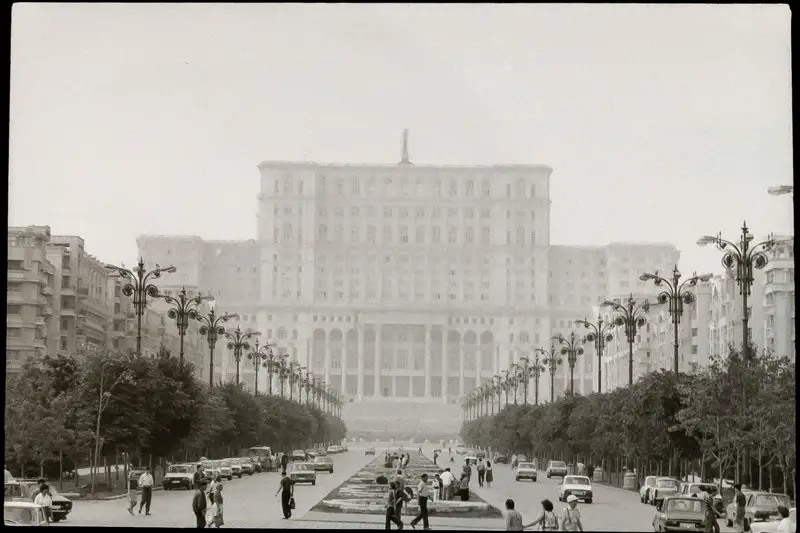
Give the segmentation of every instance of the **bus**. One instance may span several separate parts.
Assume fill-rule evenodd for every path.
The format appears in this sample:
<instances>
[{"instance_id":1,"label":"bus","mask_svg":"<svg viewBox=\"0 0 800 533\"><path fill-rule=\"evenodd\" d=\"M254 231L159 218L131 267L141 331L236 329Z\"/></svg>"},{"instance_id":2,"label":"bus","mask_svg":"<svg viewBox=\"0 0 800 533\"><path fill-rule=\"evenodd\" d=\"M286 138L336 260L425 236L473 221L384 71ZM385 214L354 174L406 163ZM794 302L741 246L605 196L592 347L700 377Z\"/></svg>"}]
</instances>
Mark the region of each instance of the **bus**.
<instances>
[{"instance_id":1,"label":"bus","mask_svg":"<svg viewBox=\"0 0 800 533\"><path fill-rule=\"evenodd\" d=\"M248 448L246 456L253 458L253 460L262 466L262 469L269 471L274 469L271 447L266 446L256 446Z\"/></svg>"}]
</instances>

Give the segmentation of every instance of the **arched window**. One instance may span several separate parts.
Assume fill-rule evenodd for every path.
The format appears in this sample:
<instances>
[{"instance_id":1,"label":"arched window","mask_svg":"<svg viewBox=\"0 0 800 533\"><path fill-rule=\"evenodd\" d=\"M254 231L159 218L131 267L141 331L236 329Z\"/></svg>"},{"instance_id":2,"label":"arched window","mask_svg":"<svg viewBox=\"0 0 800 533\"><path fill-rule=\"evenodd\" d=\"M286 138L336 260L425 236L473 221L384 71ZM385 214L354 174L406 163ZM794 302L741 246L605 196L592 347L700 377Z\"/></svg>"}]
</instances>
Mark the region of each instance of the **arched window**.
<instances>
[{"instance_id":1,"label":"arched window","mask_svg":"<svg viewBox=\"0 0 800 533\"><path fill-rule=\"evenodd\" d=\"M465 240L466 244L472 244L474 240L474 232L473 228L469 227L467 227L465 231Z\"/></svg>"},{"instance_id":2,"label":"arched window","mask_svg":"<svg viewBox=\"0 0 800 533\"><path fill-rule=\"evenodd\" d=\"M416 228L416 243L419 244L424 244L425 240L425 228L422 226L420 226Z\"/></svg>"},{"instance_id":3,"label":"arched window","mask_svg":"<svg viewBox=\"0 0 800 533\"><path fill-rule=\"evenodd\" d=\"M359 230L358 226L352 226L350 232L350 240L355 243L359 241Z\"/></svg>"},{"instance_id":4,"label":"arched window","mask_svg":"<svg viewBox=\"0 0 800 533\"><path fill-rule=\"evenodd\" d=\"M535 231L531 231L530 236L530 244L531 246L535 246L536 244L536 233Z\"/></svg>"},{"instance_id":5,"label":"arched window","mask_svg":"<svg viewBox=\"0 0 800 533\"><path fill-rule=\"evenodd\" d=\"M483 227L481 231L481 243L484 244L489 244L491 239L490 227Z\"/></svg>"},{"instance_id":6,"label":"arched window","mask_svg":"<svg viewBox=\"0 0 800 533\"><path fill-rule=\"evenodd\" d=\"M384 226L383 229L383 237L382 242L386 244L388 244L392 242L392 227L390 226Z\"/></svg>"},{"instance_id":7,"label":"arched window","mask_svg":"<svg viewBox=\"0 0 800 533\"><path fill-rule=\"evenodd\" d=\"M451 245L457 243L458 232L456 227L451 227L449 231L448 241Z\"/></svg>"},{"instance_id":8,"label":"arched window","mask_svg":"<svg viewBox=\"0 0 800 533\"><path fill-rule=\"evenodd\" d=\"M367 195L371 197L375 196L376 188L376 186L374 178L370 177L367 182Z\"/></svg>"}]
</instances>

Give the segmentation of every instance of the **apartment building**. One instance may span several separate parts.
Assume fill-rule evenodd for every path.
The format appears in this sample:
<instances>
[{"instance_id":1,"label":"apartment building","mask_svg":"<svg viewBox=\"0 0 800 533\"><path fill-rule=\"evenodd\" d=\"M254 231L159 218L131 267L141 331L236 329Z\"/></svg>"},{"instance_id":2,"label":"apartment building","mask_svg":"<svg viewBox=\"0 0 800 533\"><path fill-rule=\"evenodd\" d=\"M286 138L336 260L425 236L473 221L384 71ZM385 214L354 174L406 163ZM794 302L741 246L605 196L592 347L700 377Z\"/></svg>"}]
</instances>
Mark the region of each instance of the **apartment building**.
<instances>
[{"instance_id":1,"label":"apartment building","mask_svg":"<svg viewBox=\"0 0 800 533\"><path fill-rule=\"evenodd\" d=\"M6 364L7 372L19 371L27 359L41 359L48 353L52 353L58 342L57 318L53 313L53 303L55 283L55 268L47 259L47 244L50 238L50 228L46 226L8 227L7 304L7 331Z\"/></svg>"},{"instance_id":2,"label":"apartment building","mask_svg":"<svg viewBox=\"0 0 800 533\"><path fill-rule=\"evenodd\" d=\"M793 361L796 357L795 340L795 294L794 273L793 238L786 236L779 236L775 239L780 243L768 253L769 261L763 271L764 276L763 289L763 341L759 343L762 337L756 337L753 341L762 346L769 352L781 356L790 357Z\"/></svg>"}]
</instances>

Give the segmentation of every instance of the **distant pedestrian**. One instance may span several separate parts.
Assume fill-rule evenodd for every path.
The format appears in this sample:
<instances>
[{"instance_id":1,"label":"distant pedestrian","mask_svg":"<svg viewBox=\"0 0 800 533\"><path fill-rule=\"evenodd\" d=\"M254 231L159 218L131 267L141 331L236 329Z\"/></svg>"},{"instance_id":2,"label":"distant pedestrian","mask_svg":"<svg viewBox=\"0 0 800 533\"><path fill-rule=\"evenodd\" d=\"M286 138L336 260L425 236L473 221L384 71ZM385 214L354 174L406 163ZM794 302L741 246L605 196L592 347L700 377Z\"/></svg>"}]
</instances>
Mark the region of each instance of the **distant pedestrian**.
<instances>
[{"instance_id":1,"label":"distant pedestrian","mask_svg":"<svg viewBox=\"0 0 800 533\"><path fill-rule=\"evenodd\" d=\"M493 481L493 473L492 466L490 461L487 461L486 464L485 477L485 481L487 488L491 488L491 484Z\"/></svg>"},{"instance_id":2,"label":"distant pedestrian","mask_svg":"<svg viewBox=\"0 0 800 533\"><path fill-rule=\"evenodd\" d=\"M146 512L145 514L149 516L151 507L152 493L154 485L154 480L152 474L150 474L149 467L145 467L145 472L139 477L139 486L141 487L142 493L139 509L139 513L140 515L144 507Z\"/></svg>"},{"instance_id":3,"label":"distant pedestrian","mask_svg":"<svg viewBox=\"0 0 800 533\"><path fill-rule=\"evenodd\" d=\"M409 523L414 529L421 519L423 523L423 530L430 530L427 505L429 498L429 489L427 485L427 481L428 477L427 474L423 473L420 481L417 486L417 493L419 509L417 516Z\"/></svg>"},{"instance_id":4,"label":"distant pedestrian","mask_svg":"<svg viewBox=\"0 0 800 533\"><path fill-rule=\"evenodd\" d=\"M197 464L195 472L193 474L193 487L197 487L204 478L204 476L202 464Z\"/></svg>"},{"instance_id":5,"label":"distant pedestrian","mask_svg":"<svg viewBox=\"0 0 800 533\"><path fill-rule=\"evenodd\" d=\"M583 531L583 527L581 521L581 515L579 509L577 508L578 498L573 495L567 496L567 506L564 511L561 522L561 531Z\"/></svg>"},{"instance_id":6,"label":"distant pedestrian","mask_svg":"<svg viewBox=\"0 0 800 533\"><path fill-rule=\"evenodd\" d=\"M540 525L540 531L558 531L558 518L554 511L554 507L551 501L546 499L541 502L543 510L537 517L535 520L524 526L524 529L538 525Z\"/></svg>"},{"instance_id":7,"label":"distant pedestrian","mask_svg":"<svg viewBox=\"0 0 800 533\"><path fill-rule=\"evenodd\" d=\"M438 452L436 449L433 454L433 459L434 465L438 465L437 460L438 462Z\"/></svg>"},{"instance_id":8,"label":"distant pedestrian","mask_svg":"<svg viewBox=\"0 0 800 533\"><path fill-rule=\"evenodd\" d=\"M486 471L486 467L483 461L483 459L479 459L476 467L477 473L478 483L479 487L483 487L484 483L485 475Z\"/></svg>"},{"instance_id":9,"label":"distant pedestrian","mask_svg":"<svg viewBox=\"0 0 800 533\"><path fill-rule=\"evenodd\" d=\"M397 512L396 514L396 503L398 491L396 490L396 486L394 482L390 482L389 487L389 491L387 494L387 499L385 507L385 529L390 531L392 522L397 526L397 529L403 529L403 524Z\"/></svg>"},{"instance_id":10,"label":"distant pedestrian","mask_svg":"<svg viewBox=\"0 0 800 533\"><path fill-rule=\"evenodd\" d=\"M594 468L594 467L590 462L587 467L587 471L586 474L589 478L591 482L593 480Z\"/></svg>"},{"instance_id":11,"label":"distant pedestrian","mask_svg":"<svg viewBox=\"0 0 800 533\"><path fill-rule=\"evenodd\" d=\"M464 464L462 468L462 476L466 476L468 479L468 484L471 478L472 472L470 461L467 459Z\"/></svg>"},{"instance_id":12,"label":"distant pedestrian","mask_svg":"<svg viewBox=\"0 0 800 533\"><path fill-rule=\"evenodd\" d=\"M513 499L507 499L505 503L506 508L505 517L506 525L505 530L510 531L523 531L523 520L522 516L515 508L515 503Z\"/></svg>"},{"instance_id":13,"label":"distant pedestrian","mask_svg":"<svg viewBox=\"0 0 800 533\"><path fill-rule=\"evenodd\" d=\"M275 495L281 494L281 503L284 519L289 519L292 515L292 508L293 490L294 484L285 471L282 471L281 476L282 476L280 481L279 488Z\"/></svg>"},{"instance_id":14,"label":"distant pedestrian","mask_svg":"<svg viewBox=\"0 0 800 533\"><path fill-rule=\"evenodd\" d=\"M432 501L436 502L442 499L442 485L441 478L439 474L435 474L434 479L432 483Z\"/></svg>"},{"instance_id":15,"label":"distant pedestrian","mask_svg":"<svg viewBox=\"0 0 800 533\"><path fill-rule=\"evenodd\" d=\"M283 471L287 470L288 460L288 455L284 454L281 455L280 464Z\"/></svg>"},{"instance_id":16,"label":"distant pedestrian","mask_svg":"<svg viewBox=\"0 0 800 533\"><path fill-rule=\"evenodd\" d=\"M201 478L195 485L195 490L192 502L192 509L196 519L196 528L206 528L206 515L207 507L206 498L204 490L206 484L205 480ZM130 508L129 511L133 514Z\"/></svg>"},{"instance_id":17,"label":"distant pedestrian","mask_svg":"<svg viewBox=\"0 0 800 533\"><path fill-rule=\"evenodd\" d=\"M134 514L133 510L134 510L138 502L138 491L135 483L137 482L129 477L127 481L127 501L128 505L127 510L132 517Z\"/></svg>"}]
</instances>

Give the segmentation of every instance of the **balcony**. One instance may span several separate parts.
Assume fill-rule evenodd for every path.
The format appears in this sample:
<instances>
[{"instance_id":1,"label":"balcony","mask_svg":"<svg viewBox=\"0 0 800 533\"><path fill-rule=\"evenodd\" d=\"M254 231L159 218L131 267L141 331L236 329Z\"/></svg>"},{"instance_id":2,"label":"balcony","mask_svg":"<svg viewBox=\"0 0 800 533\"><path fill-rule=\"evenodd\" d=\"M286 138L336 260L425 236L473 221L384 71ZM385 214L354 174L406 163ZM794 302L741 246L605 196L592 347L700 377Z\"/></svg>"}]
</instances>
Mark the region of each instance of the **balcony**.
<instances>
[{"instance_id":1,"label":"balcony","mask_svg":"<svg viewBox=\"0 0 800 533\"><path fill-rule=\"evenodd\" d=\"M36 304L36 298L29 297L23 293L14 291L14 292L9 291L7 294L7 303L16 304Z\"/></svg>"},{"instance_id":2,"label":"balcony","mask_svg":"<svg viewBox=\"0 0 800 533\"><path fill-rule=\"evenodd\" d=\"M24 325L24 319L19 315L7 315L7 327L19 327Z\"/></svg>"},{"instance_id":3,"label":"balcony","mask_svg":"<svg viewBox=\"0 0 800 533\"><path fill-rule=\"evenodd\" d=\"M43 307L42 312L44 316L49 317L53 315L52 305L48 304Z\"/></svg>"}]
</instances>

